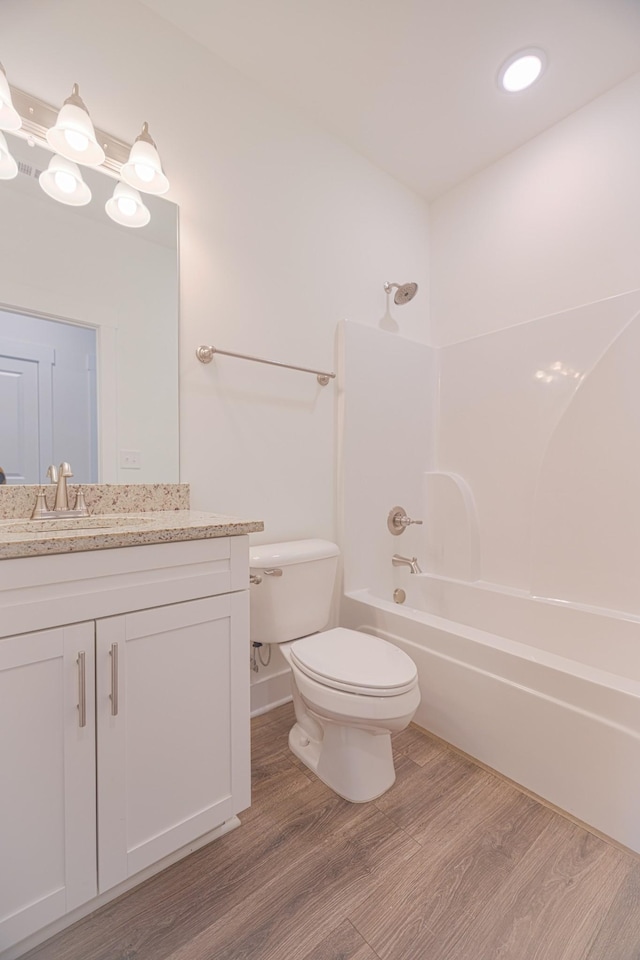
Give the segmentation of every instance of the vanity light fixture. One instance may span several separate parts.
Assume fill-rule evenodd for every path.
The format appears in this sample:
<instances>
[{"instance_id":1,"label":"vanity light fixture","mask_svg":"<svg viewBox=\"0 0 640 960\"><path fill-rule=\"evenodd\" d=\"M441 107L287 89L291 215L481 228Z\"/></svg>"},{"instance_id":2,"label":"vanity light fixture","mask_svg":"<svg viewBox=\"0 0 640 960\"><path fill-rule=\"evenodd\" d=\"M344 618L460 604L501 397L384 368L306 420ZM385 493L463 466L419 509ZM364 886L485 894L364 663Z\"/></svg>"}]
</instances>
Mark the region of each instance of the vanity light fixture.
<instances>
[{"instance_id":1,"label":"vanity light fixture","mask_svg":"<svg viewBox=\"0 0 640 960\"><path fill-rule=\"evenodd\" d=\"M14 107L11 92L4 68L0 62L0 130L13 131L20 129L22 123L22 119Z\"/></svg>"},{"instance_id":2,"label":"vanity light fixture","mask_svg":"<svg viewBox=\"0 0 640 960\"><path fill-rule=\"evenodd\" d=\"M82 206L89 203L92 195L89 187L83 180L79 167L72 161L58 155L54 155L49 163L47 170L42 172L39 177L39 184L47 195L64 204L75 206Z\"/></svg>"},{"instance_id":3,"label":"vanity light fixture","mask_svg":"<svg viewBox=\"0 0 640 960\"><path fill-rule=\"evenodd\" d=\"M97 168L119 182L114 194L104 207L110 218L123 225L141 228L151 221L151 214L138 192L161 195L169 190L169 182L163 171L156 146L149 133L148 123L144 123L141 133L133 145L120 140L108 133L94 127L77 85L73 85L72 92L60 109L9 84L4 69L0 63L0 131L5 130L33 145L37 144L55 153L47 169L38 177L42 190L57 201L74 206L82 206L91 202L90 186L85 183L77 164ZM19 171L3 137L0 146L0 180L13 178Z\"/></svg>"},{"instance_id":4,"label":"vanity light fixture","mask_svg":"<svg viewBox=\"0 0 640 960\"><path fill-rule=\"evenodd\" d=\"M0 131L0 180L7 180L15 178L18 173L18 167L16 162L10 153L4 136Z\"/></svg>"},{"instance_id":5,"label":"vanity light fixture","mask_svg":"<svg viewBox=\"0 0 640 960\"><path fill-rule=\"evenodd\" d=\"M132 146L128 161L122 166L121 173L122 179L128 184L136 189L150 194L161 195L167 192L169 188L169 181L163 172L159 155L155 143L149 133L148 123L144 122L141 132Z\"/></svg>"},{"instance_id":6,"label":"vanity light fixture","mask_svg":"<svg viewBox=\"0 0 640 960\"><path fill-rule=\"evenodd\" d=\"M535 48L522 50L508 58L499 70L498 77L498 83L501 89L509 93L520 92L532 85L540 76L546 63L546 57L542 50Z\"/></svg>"},{"instance_id":7,"label":"vanity light fixture","mask_svg":"<svg viewBox=\"0 0 640 960\"><path fill-rule=\"evenodd\" d=\"M125 183L118 183L115 188L113 196L105 203L105 209L109 217L118 224L129 227L142 227L150 222L150 212L143 202L139 192L132 187Z\"/></svg>"},{"instance_id":8,"label":"vanity light fixture","mask_svg":"<svg viewBox=\"0 0 640 960\"><path fill-rule=\"evenodd\" d=\"M50 146L60 155L71 161L89 166L99 166L105 161L105 152L97 140L93 125L86 106L79 94L78 84L74 84L71 95L67 98L59 112L55 125L46 132L46 139Z\"/></svg>"}]
</instances>

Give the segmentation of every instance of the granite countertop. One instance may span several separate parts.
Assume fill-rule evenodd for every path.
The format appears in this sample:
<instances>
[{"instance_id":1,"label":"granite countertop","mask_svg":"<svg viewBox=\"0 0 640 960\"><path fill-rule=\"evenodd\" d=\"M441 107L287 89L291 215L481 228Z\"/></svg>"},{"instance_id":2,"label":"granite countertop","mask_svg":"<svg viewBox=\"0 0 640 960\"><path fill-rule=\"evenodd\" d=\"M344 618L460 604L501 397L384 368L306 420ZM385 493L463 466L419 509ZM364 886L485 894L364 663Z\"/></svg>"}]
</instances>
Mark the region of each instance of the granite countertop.
<instances>
[{"instance_id":1,"label":"granite countertop","mask_svg":"<svg viewBox=\"0 0 640 960\"><path fill-rule=\"evenodd\" d=\"M20 485L0 487L0 560L36 556L241 535L263 531L263 522L212 513L190 510L190 486L186 483L82 484L83 492L90 516L29 520L39 491L44 491L48 510L53 510L55 486ZM68 484L69 503L74 505L79 487Z\"/></svg>"},{"instance_id":2,"label":"granite countertop","mask_svg":"<svg viewBox=\"0 0 640 960\"><path fill-rule=\"evenodd\" d=\"M0 520L0 560L72 552L77 552L160 543L243 535L262 531L264 527L261 521L244 519L211 513L181 509L132 513L96 514L88 517L46 520L30 520L25 517Z\"/></svg>"}]
</instances>

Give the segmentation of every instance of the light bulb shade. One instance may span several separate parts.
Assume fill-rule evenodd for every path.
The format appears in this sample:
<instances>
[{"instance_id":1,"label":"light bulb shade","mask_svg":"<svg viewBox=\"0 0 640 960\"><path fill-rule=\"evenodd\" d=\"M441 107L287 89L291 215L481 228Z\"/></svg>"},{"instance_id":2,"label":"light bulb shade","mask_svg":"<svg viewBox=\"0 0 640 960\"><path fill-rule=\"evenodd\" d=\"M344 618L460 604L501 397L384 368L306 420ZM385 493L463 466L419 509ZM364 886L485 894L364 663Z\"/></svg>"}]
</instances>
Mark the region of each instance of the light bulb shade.
<instances>
[{"instance_id":1,"label":"light bulb shade","mask_svg":"<svg viewBox=\"0 0 640 960\"><path fill-rule=\"evenodd\" d=\"M22 122L21 118L13 106L9 84L2 64L0 64L0 130L13 131L17 130L22 126Z\"/></svg>"},{"instance_id":2,"label":"light bulb shade","mask_svg":"<svg viewBox=\"0 0 640 960\"><path fill-rule=\"evenodd\" d=\"M142 132L135 141L131 149L128 161L121 168L122 179L128 184L136 189L150 194L161 195L167 192L169 188L169 181L163 172L159 155L155 144L148 132L148 124L144 123Z\"/></svg>"},{"instance_id":3,"label":"light bulb shade","mask_svg":"<svg viewBox=\"0 0 640 960\"><path fill-rule=\"evenodd\" d=\"M56 200L67 205L80 206L88 204L91 199L91 190L83 180L77 164L56 154L51 160L46 171L42 172L39 177L40 185L46 194Z\"/></svg>"},{"instance_id":4,"label":"light bulb shade","mask_svg":"<svg viewBox=\"0 0 640 960\"><path fill-rule=\"evenodd\" d=\"M0 131L0 180L7 180L15 178L18 173L18 167L16 161L11 155L4 135Z\"/></svg>"},{"instance_id":5,"label":"light bulb shade","mask_svg":"<svg viewBox=\"0 0 640 960\"><path fill-rule=\"evenodd\" d=\"M88 166L99 166L105 161L104 150L97 141L93 125L86 107L79 94L78 84L74 84L72 93L60 110L55 125L46 132L46 139L50 146L60 155L71 161Z\"/></svg>"},{"instance_id":6,"label":"light bulb shade","mask_svg":"<svg viewBox=\"0 0 640 960\"><path fill-rule=\"evenodd\" d=\"M137 190L124 183L118 183L115 188L113 196L105 203L105 209L109 217L117 223L129 227L142 227L150 222L150 212L143 202Z\"/></svg>"}]
</instances>

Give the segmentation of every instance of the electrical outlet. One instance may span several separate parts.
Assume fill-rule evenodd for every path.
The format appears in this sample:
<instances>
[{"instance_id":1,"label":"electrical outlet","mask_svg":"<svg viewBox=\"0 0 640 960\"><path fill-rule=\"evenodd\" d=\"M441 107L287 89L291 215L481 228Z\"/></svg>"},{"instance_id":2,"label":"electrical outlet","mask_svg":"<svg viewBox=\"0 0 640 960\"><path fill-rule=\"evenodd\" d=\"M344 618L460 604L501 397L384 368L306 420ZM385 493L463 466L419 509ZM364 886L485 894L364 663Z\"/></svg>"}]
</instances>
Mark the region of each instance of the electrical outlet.
<instances>
[{"instance_id":1,"label":"electrical outlet","mask_svg":"<svg viewBox=\"0 0 640 960\"><path fill-rule=\"evenodd\" d=\"M120 450L120 468L125 469L141 469L141 452L137 450Z\"/></svg>"}]
</instances>

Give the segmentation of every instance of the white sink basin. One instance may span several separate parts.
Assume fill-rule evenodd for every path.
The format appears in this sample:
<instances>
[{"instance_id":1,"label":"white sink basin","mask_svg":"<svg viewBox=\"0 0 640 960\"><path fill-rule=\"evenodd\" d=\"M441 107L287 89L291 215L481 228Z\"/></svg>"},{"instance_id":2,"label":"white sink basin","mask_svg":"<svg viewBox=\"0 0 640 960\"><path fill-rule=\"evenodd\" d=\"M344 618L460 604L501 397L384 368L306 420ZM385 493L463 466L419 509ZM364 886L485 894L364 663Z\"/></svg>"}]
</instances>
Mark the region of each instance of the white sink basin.
<instances>
[{"instance_id":1,"label":"white sink basin","mask_svg":"<svg viewBox=\"0 0 640 960\"><path fill-rule=\"evenodd\" d=\"M0 539L3 534L23 534L75 530L79 531L100 528L130 527L152 523L154 517L128 514L118 514L116 515L103 515L83 517L68 517L26 520L22 519L14 520L0 521Z\"/></svg>"}]
</instances>

